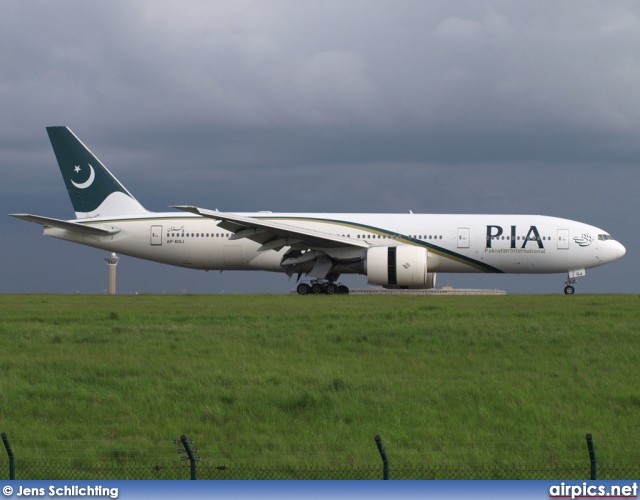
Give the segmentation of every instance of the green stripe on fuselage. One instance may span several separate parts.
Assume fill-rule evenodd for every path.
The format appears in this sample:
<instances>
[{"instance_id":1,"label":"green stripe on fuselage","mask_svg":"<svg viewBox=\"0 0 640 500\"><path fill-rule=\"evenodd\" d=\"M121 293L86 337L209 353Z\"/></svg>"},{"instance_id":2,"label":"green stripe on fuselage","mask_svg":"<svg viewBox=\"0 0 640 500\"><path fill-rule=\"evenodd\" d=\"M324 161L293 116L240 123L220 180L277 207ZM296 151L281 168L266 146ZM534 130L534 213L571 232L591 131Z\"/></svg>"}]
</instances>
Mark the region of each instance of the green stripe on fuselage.
<instances>
[{"instance_id":1,"label":"green stripe on fuselage","mask_svg":"<svg viewBox=\"0 0 640 500\"><path fill-rule=\"evenodd\" d=\"M437 255L454 260L460 263L471 266L479 270L490 273L503 273L503 271L495 267L476 260L448 249L405 235L369 225L330 219L313 218L305 217L267 217L258 217L263 220L285 220L298 221L317 222L343 226L344 227L362 230L366 229L368 232L382 236L386 236L393 240L408 244L427 248L428 250Z\"/></svg>"}]
</instances>

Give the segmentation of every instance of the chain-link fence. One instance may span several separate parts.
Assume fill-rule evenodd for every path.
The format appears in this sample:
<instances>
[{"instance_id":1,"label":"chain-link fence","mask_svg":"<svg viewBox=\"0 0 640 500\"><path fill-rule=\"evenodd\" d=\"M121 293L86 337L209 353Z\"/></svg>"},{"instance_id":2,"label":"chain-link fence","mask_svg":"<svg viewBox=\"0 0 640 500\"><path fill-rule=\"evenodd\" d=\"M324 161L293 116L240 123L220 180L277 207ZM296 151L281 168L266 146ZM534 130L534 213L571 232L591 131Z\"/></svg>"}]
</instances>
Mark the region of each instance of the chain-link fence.
<instances>
[{"instance_id":1,"label":"chain-link fence","mask_svg":"<svg viewBox=\"0 0 640 500\"><path fill-rule=\"evenodd\" d=\"M453 464L444 466L402 465L389 468L389 478L394 480L590 480L590 466L582 464L491 466L462 464ZM329 466L282 466L246 465L218 466L207 463L199 463L197 467L197 479L212 480L368 480L383 479L382 465L358 466L341 465ZM156 464L152 465L136 463L108 467L59 466L54 464L18 463L15 479L21 480L190 480L190 468L188 464ZM613 463L599 465L598 474L599 480L626 480L640 477L640 464L625 464ZM9 479L6 467L0 479Z\"/></svg>"},{"instance_id":2,"label":"chain-link fence","mask_svg":"<svg viewBox=\"0 0 640 500\"><path fill-rule=\"evenodd\" d=\"M400 480L458 480L462 479L513 480L622 480L640 477L640 461L634 457L627 462L609 461L596 462L593 446L584 446L580 459L555 460L550 463L538 462L486 464L467 460L462 457L437 463L431 458L421 463L406 463L401 460L394 461L393 453L387 454L379 440L371 445L370 463L360 465L343 461L329 465L323 464L246 463L220 458L205 457L201 459L195 455L199 452L184 435L180 440L175 440L173 444L178 444L182 459L155 461L151 459L138 460L123 453L91 460L57 456L57 464L52 458L45 460L20 456L20 450L12 450L5 439L6 454L0 462L0 479L35 480L184 480L192 479L220 480L258 480L262 479L279 480L338 480L342 479L357 480L391 479ZM167 441L167 452L174 451ZM402 447L390 447L394 450Z\"/></svg>"}]
</instances>

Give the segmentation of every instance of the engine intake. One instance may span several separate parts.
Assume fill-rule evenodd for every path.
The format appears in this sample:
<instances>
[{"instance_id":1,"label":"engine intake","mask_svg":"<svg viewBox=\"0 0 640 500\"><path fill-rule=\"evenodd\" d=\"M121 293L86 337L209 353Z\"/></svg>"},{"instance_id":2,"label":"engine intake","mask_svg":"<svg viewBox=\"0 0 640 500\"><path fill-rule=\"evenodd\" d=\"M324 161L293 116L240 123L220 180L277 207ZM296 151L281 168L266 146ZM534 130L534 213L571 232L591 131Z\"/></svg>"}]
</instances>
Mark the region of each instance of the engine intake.
<instances>
[{"instance_id":1,"label":"engine intake","mask_svg":"<svg viewBox=\"0 0 640 500\"><path fill-rule=\"evenodd\" d=\"M387 288L408 288L421 289L432 288L435 284L435 273L427 273L427 249L408 245L403 246L375 247L368 249L366 261L366 271L369 284L381 285Z\"/></svg>"}]
</instances>

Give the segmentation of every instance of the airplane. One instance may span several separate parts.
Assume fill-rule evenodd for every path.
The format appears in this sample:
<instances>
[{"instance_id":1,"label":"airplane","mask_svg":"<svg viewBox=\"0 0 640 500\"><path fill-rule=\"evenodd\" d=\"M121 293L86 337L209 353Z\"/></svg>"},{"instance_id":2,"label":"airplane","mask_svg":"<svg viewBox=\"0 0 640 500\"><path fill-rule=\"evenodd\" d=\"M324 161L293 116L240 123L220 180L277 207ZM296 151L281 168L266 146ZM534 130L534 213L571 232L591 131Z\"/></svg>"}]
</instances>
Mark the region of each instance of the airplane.
<instances>
[{"instance_id":1,"label":"airplane","mask_svg":"<svg viewBox=\"0 0 640 500\"><path fill-rule=\"evenodd\" d=\"M564 294L575 294L574 284L590 269L606 264L622 257L627 250L604 230L577 221L541 215L442 214L310 213L231 213L191 206L172 206L180 212L153 212L146 210L67 126L47 127L47 131L76 215L76 219L64 220L28 214L9 215L44 226L44 235L134 257L186 268L205 270L258 270L284 273L291 277L297 274L299 294L348 294L350 289L337 281L344 273L365 275L369 284L391 289L428 289L436 287L436 273L509 273L524 274L567 273ZM310 279L300 282L302 274Z\"/></svg>"}]
</instances>

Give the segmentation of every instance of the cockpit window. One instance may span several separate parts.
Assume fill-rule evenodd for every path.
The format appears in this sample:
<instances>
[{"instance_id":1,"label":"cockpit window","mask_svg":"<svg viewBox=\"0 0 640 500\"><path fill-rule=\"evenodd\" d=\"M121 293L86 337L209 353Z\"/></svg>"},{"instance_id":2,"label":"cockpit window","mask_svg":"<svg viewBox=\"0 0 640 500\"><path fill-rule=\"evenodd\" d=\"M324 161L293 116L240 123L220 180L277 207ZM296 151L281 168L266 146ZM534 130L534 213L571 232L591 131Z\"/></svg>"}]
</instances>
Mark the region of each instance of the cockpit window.
<instances>
[{"instance_id":1,"label":"cockpit window","mask_svg":"<svg viewBox=\"0 0 640 500\"><path fill-rule=\"evenodd\" d=\"M610 240L611 238L611 236L607 234L599 234L598 236L598 240L603 241Z\"/></svg>"}]
</instances>

